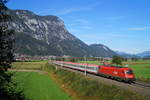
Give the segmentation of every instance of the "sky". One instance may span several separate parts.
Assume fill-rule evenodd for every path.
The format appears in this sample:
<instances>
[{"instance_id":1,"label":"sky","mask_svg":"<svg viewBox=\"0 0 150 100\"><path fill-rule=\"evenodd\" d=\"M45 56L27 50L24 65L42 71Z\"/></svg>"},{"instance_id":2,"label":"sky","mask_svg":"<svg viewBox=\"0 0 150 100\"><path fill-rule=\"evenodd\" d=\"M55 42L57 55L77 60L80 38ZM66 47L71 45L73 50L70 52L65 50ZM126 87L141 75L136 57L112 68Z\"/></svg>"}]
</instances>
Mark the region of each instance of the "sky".
<instances>
[{"instance_id":1,"label":"sky","mask_svg":"<svg viewBox=\"0 0 150 100\"><path fill-rule=\"evenodd\" d=\"M44 16L47 15L55 15L59 17L64 21L65 25L69 32L84 42L89 45L92 44L103 44L116 51L120 51L133 54L139 53L145 51L150 51L150 0L10 0L7 4L8 7L12 9L20 9L33 11L36 14Z\"/></svg>"}]
</instances>

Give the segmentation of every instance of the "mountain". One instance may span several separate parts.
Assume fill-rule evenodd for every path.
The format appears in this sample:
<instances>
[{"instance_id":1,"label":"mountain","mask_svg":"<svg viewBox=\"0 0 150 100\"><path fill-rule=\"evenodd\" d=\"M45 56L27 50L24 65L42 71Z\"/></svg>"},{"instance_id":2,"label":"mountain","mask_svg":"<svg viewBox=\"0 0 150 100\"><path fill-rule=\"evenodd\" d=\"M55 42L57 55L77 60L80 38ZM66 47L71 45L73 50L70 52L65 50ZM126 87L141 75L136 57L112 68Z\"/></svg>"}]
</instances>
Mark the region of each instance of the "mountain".
<instances>
[{"instance_id":1,"label":"mountain","mask_svg":"<svg viewBox=\"0 0 150 100\"><path fill-rule=\"evenodd\" d=\"M90 47L92 51L91 52L94 57L100 57L98 56L107 57L112 57L113 55L117 55L117 54L106 46L101 44L93 44L91 45L90 46Z\"/></svg>"},{"instance_id":2,"label":"mountain","mask_svg":"<svg viewBox=\"0 0 150 100\"><path fill-rule=\"evenodd\" d=\"M16 33L15 35L16 49L16 53L30 55L48 55L50 51L51 52L52 52L56 51L55 52L57 51L51 48L50 47L48 44L43 41L38 40L34 38L27 34L23 33Z\"/></svg>"},{"instance_id":3,"label":"mountain","mask_svg":"<svg viewBox=\"0 0 150 100\"><path fill-rule=\"evenodd\" d=\"M17 48L18 48L16 52L18 52L22 54L24 53L25 54L42 55L46 54L53 55L65 55L80 56L89 55L88 48L89 48L88 45L87 45L77 38L68 32L64 25L64 23L61 19L56 16L39 16L29 11L25 10L11 10L10 13L13 17L13 21L10 25L12 29L16 30L16 33L20 33L15 35L19 35L20 36L16 36L16 44ZM29 41L29 40L33 40L34 41Z\"/></svg>"},{"instance_id":4,"label":"mountain","mask_svg":"<svg viewBox=\"0 0 150 100\"><path fill-rule=\"evenodd\" d=\"M12 16L13 20L10 24L9 27L15 30L16 32L16 37L15 35L16 41L16 53L22 54L33 55L55 55L60 56L64 55L77 56L112 56L112 51L106 47L107 48L100 47L89 46L83 42L79 39L72 35L66 28L63 21L59 18L60 17L50 15L46 16L41 16L37 15L30 11L26 10L10 10L8 13ZM107 52L106 48L107 49L109 50ZM108 52L110 51L111 53Z\"/></svg>"},{"instance_id":5,"label":"mountain","mask_svg":"<svg viewBox=\"0 0 150 100\"><path fill-rule=\"evenodd\" d=\"M150 56L150 51L144 51L144 52L136 54L137 55L141 57L146 57Z\"/></svg>"},{"instance_id":6,"label":"mountain","mask_svg":"<svg viewBox=\"0 0 150 100\"><path fill-rule=\"evenodd\" d=\"M145 58L150 59L150 55L146 56L142 57Z\"/></svg>"},{"instance_id":7,"label":"mountain","mask_svg":"<svg viewBox=\"0 0 150 100\"><path fill-rule=\"evenodd\" d=\"M132 54L127 53L118 51L116 51L117 54L123 57L128 58L139 58L139 56Z\"/></svg>"}]
</instances>

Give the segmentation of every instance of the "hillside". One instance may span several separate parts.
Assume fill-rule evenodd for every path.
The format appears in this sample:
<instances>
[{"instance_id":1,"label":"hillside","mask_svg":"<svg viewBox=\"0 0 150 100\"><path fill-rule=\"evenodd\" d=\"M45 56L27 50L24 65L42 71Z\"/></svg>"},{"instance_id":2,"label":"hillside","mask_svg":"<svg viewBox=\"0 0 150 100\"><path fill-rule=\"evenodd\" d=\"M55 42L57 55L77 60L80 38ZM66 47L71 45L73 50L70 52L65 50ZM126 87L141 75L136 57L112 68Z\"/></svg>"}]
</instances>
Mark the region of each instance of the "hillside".
<instances>
[{"instance_id":1,"label":"hillside","mask_svg":"<svg viewBox=\"0 0 150 100\"><path fill-rule=\"evenodd\" d=\"M100 57L98 56L109 57L113 57L111 56L116 55L116 53L104 45L100 44L92 44L91 46L90 44L90 48L93 50L91 52L94 57Z\"/></svg>"},{"instance_id":2,"label":"hillside","mask_svg":"<svg viewBox=\"0 0 150 100\"><path fill-rule=\"evenodd\" d=\"M139 58L141 57L135 54L131 54L127 53L124 52L116 51L117 54L123 57L128 58Z\"/></svg>"},{"instance_id":3,"label":"hillside","mask_svg":"<svg viewBox=\"0 0 150 100\"><path fill-rule=\"evenodd\" d=\"M141 57L147 57L145 58L150 57L150 51L145 51L141 53L136 54Z\"/></svg>"}]
</instances>

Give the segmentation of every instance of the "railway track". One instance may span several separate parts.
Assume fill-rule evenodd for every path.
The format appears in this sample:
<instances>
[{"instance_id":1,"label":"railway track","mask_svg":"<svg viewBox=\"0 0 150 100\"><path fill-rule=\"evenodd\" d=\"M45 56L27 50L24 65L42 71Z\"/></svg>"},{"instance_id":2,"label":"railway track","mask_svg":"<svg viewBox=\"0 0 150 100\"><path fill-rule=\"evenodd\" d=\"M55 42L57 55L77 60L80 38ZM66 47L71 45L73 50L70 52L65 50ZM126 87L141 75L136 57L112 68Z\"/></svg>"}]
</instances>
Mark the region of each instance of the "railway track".
<instances>
[{"instance_id":1,"label":"railway track","mask_svg":"<svg viewBox=\"0 0 150 100\"><path fill-rule=\"evenodd\" d=\"M150 88L150 84L149 84L145 82L140 82L136 81L135 84L146 88Z\"/></svg>"},{"instance_id":2,"label":"railway track","mask_svg":"<svg viewBox=\"0 0 150 100\"><path fill-rule=\"evenodd\" d=\"M136 82L131 84L123 82L122 82L115 80L106 78L96 75L88 73L87 76L88 77L94 80L96 80L100 82L101 83L102 83L112 86L114 85L126 90L133 91L137 93L147 97L150 98L150 84L149 83L136 81ZM82 74L83 74L85 73L77 70L76 70L68 68L62 67L63 66L58 66L58 68L66 69L67 70Z\"/></svg>"},{"instance_id":3,"label":"railway track","mask_svg":"<svg viewBox=\"0 0 150 100\"><path fill-rule=\"evenodd\" d=\"M102 83L109 85L113 86L111 85L119 86L119 87L124 89L127 90L133 91L140 94L144 96L146 96L150 98L150 84L146 83L144 83L136 81L136 82L131 84L127 83L114 80L105 78L99 76L91 75L93 74L88 74L88 76L89 76L94 79L94 78Z\"/></svg>"},{"instance_id":4,"label":"railway track","mask_svg":"<svg viewBox=\"0 0 150 100\"><path fill-rule=\"evenodd\" d=\"M132 85L141 89L140 93L141 91L142 95L143 93L148 94L149 98L150 96L150 84L143 82L136 81L134 85L133 83Z\"/></svg>"}]
</instances>

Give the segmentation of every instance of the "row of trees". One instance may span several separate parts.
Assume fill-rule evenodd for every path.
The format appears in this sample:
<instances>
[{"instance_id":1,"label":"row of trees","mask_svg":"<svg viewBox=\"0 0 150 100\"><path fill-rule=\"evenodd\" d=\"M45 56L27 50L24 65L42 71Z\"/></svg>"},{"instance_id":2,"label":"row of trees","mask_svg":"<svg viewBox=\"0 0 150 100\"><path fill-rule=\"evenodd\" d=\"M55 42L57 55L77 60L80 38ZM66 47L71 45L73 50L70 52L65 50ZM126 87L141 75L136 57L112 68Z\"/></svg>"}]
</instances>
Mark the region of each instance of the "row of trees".
<instances>
[{"instance_id":1,"label":"row of trees","mask_svg":"<svg viewBox=\"0 0 150 100\"><path fill-rule=\"evenodd\" d=\"M64 61L76 62L81 61L86 61L84 60L89 61L99 61L101 63L105 64L110 63L108 64L112 63L110 64L122 65L122 62L124 62L128 61L128 59L120 56L113 56L112 59L101 58L87 57L70 57L66 58L62 57L51 58L51 60ZM138 61L140 59L134 58L130 58L130 60L134 61Z\"/></svg>"},{"instance_id":2,"label":"row of trees","mask_svg":"<svg viewBox=\"0 0 150 100\"><path fill-rule=\"evenodd\" d=\"M122 65L122 62L124 62L128 61L128 59L120 56L113 56L112 59L108 58L102 58L88 57L66 57L68 58L61 57L51 58L51 60L64 61L76 62L81 61L86 61L84 60L91 61L98 61L103 63L107 62L105 63L109 62L110 63L111 61L112 64L121 65ZM134 61L138 61L138 59L136 58L130 58L130 60Z\"/></svg>"}]
</instances>

